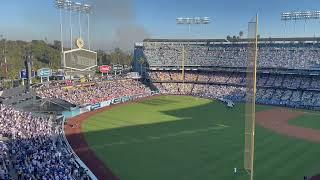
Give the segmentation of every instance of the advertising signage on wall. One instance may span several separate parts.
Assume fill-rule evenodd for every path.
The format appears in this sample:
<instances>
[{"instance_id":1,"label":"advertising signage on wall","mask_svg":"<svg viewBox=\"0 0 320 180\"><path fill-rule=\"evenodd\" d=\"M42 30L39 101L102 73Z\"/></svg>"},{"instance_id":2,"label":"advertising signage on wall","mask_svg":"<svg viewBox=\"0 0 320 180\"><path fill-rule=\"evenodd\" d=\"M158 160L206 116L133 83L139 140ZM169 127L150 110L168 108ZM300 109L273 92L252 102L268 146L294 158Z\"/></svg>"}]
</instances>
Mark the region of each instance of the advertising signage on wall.
<instances>
[{"instance_id":1,"label":"advertising signage on wall","mask_svg":"<svg viewBox=\"0 0 320 180\"><path fill-rule=\"evenodd\" d=\"M109 73L107 72L111 71L112 67L108 65L103 65L99 67L100 72L103 73Z\"/></svg>"},{"instance_id":2,"label":"advertising signage on wall","mask_svg":"<svg viewBox=\"0 0 320 180\"><path fill-rule=\"evenodd\" d=\"M99 109L101 107L100 103L97 103L91 106L91 110Z\"/></svg>"},{"instance_id":3,"label":"advertising signage on wall","mask_svg":"<svg viewBox=\"0 0 320 180\"><path fill-rule=\"evenodd\" d=\"M24 69L20 71L20 78L23 79L27 79L27 73L25 69ZM35 77L36 76L36 72L33 70L32 69L31 77Z\"/></svg>"},{"instance_id":4,"label":"advertising signage on wall","mask_svg":"<svg viewBox=\"0 0 320 180\"><path fill-rule=\"evenodd\" d=\"M37 76L42 77L47 77L52 76L52 69L48 68L41 68L43 69L39 69L37 72Z\"/></svg>"}]
</instances>

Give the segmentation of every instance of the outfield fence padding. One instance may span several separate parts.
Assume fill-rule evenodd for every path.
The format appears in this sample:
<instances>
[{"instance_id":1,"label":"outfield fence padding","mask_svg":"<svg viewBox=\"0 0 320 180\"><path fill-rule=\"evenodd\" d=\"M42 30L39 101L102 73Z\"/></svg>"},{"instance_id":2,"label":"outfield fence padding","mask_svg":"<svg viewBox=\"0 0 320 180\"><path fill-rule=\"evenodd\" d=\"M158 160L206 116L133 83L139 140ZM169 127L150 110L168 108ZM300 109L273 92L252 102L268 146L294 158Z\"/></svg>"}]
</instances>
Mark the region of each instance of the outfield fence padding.
<instances>
[{"instance_id":1,"label":"outfield fence padding","mask_svg":"<svg viewBox=\"0 0 320 180\"><path fill-rule=\"evenodd\" d=\"M71 151L75 158L77 163L83 168L88 171L87 172L87 173L92 180L97 180L97 178L92 172L85 164L77 155L73 150L68 141L65 135L64 128L63 128L66 121L71 118L87 112L96 110L105 107L110 106L113 104L117 104L122 103L141 98L155 95L159 94L159 91L153 91L149 93L141 93L130 96L125 96L111 99L106 101L100 102L90 105L80 108L75 108L70 111L65 111L63 112L61 117L59 118L63 118L62 124L62 128L63 140L64 140L66 144L68 149Z\"/></svg>"}]
</instances>

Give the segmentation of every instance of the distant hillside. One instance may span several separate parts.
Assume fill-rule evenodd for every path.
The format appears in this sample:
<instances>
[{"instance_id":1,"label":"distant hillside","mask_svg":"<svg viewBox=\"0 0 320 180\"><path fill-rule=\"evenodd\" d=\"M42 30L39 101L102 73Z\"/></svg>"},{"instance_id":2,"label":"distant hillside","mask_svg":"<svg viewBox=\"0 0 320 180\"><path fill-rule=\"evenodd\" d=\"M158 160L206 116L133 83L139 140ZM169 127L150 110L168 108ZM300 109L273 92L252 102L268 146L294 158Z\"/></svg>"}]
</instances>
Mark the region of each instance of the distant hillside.
<instances>
[{"instance_id":1,"label":"distant hillside","mask_svg":"<svg viewBox=\"0 0 320 180\"><path fill-rule=\"evenodd\" d=\"M7 62L9 66L8 78L15 79L19 78L19 73L21 69L24 69L24 61L22 57L25 52L25 48L29 46L32 48L33 56L33 69L37 70L44 67L48 67L54 69L61 68L60 43L59 41L54 41L54 44L49 44L44 41L40 40L34 40L30 42L22 41L14 41L6 40L6 54ZM117 48L112 51L107 53L104 51L98 50L98 65L121 64L126 65L130 65L132 60L132 54L125 52ZM0 64L4 62L4 40L0 40ZM0 68L0 77L4 76L3 68Z\"/></svg>"},{"instance_id":2,"label":"distant hillside","mask_svg":"<svg viewBox=\"0 0 320 180\"><path fill-rule=\"evenodd\" d=\"M22 57L25 52L25 48L28 46L32 48L33 57L33 68L38 69L43 67L58 68L60 67L60 50L54 46L48 44L43 41L35 40L31 42L19 41L6 41L6 57L9 68L8 76L15 79L19 77L19 73L21 69L24 69L24 61ZM3 63L4 61L4 54L3 56L4 48L4 39L0 43L0 62ZM0 76L4 75L3 69L0 70Z\"/></svg>"}]
</instances>

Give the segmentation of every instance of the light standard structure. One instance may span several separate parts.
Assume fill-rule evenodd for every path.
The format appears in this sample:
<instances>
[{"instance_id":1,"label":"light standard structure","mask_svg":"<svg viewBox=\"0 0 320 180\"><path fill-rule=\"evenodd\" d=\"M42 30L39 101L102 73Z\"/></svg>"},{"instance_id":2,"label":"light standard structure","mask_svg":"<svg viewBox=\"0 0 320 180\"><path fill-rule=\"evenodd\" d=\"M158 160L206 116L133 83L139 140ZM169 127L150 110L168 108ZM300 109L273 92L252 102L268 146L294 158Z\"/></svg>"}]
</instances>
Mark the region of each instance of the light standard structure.
<instances>
[{"instance_id":1,"label":"light standard structure","mask_svg":"<svg viewBox=\"0 0 320 180\"><path fill-rule=\"evenodd\" d=\"M88 49L91 50L90 37L90 15L92 12L92 6L88 4L84 4L83 7L84 14L85 12L87 15L87 27L88 33L87 31L88 45Z\"/></svg>"},{"instance_id":2,"label":"light standard structure","mask_svg":"<svg viewBox=\"0 0 320 180\"><path fill-rule=\"evenodd\" d=\"M60 14L60 33L61 49L61 53L63 53L63 47L64 49L63 44L63 34L62 30L63 32L62 17L62 9L64 9L65 5L65 0L55 0L55 6L58 10L59 8Z\"/></svg>"},{"instance_id":3,"label":"light standard structure","mask_svg":"<svg viewBox=\"0 0 320 180\"><path fill-rule=\"evenodd\" d=\"M91 47L88 43L88 48L83 48L85 47L85 43L83 39L83 29L82 25L86 23L82 23L83 19L83 14L88 14L88 41L90 41L90 34L89 36L90 30L89 19L89 15L92 11L92 6L88 4L72 1L74 0L54 0L56 6L60 11L60 21L61 37L61 41L63 42L62 13L64 9L69 14L70 34L70 50L62 50L61 65L65 70L66 76L70 75L70 77L75 74L80 75L90 75L95 73L93 69L97 64L97 53L91 50L90 51ZM74 30L77 25L73 23L74 18L78 18L78 22L79 34L74 39Z\"/></svg>"},{"instance_id":4,"label":"light standard structure","mask_svg":"<svg viewBox=\"0 0 320 180\"><path fill-rule=\"evenodd\" d=\"M188 25L188 30L190 34L191 29L191 25L203 25L210 24L211 22L211 18L209 17L179 17L177 18L176 19L176 24L179 25ZM185 70L184 72L185 66L185 61L186 55L185 44L180 44L181 47L182 45L182 57L181 66L182 74L181 78L184 85L185 74Z\"/></svg>"},{"instance_id":5,"label":"light standard structure","mask_svg":"<svg viewBox=\"0 0 320 180\"><path fill-rule=\"evenodd\" d=\"M179 25L188 25L189 32L190 34L191 26L192 25L200 25L207 24L211 23L211 21L210 17L180 17L176 18L176 23Z\"/></svg>"},{"instance_id":6,"label":"light standard structure","mask_svg":"<svg viewBox=\"0 0 320 180\"><path fill-rule=\"evenodd\" d=\"M79 2L75 2L74 5L74 9L77 13L78 11L78 16L79 30L79 38L82 38L82 34L81 21L81 14L83 10L83 7L81 3Z\"/></svg>"},{"instance_id":7,"label":"light standard structure","mask_svg":"<svg viewBox=\"0 0 320 180\"><path fill-rule=\"evenodd\" d=\"M71 0L66 0L65 7L69 12L69 20L70 36L70 49L74 48L73 47L73 37L72 33L73 35L72 20L72 12L74 9L74 2L70 1Z\"/></svg>"},{"instance_id":8,"label":"light standard structure","mask_svg":"<svg viewBox=\"0 0 320 180\"><path fill-rule=\"evenodd\" d=\"M320 19L320 11L294 11L290 12L287 12L281 13L281 20L285 22L285 35L286 33L286 23L289 21L294 21L294 32L295 30L295 23L298 21L304 21L304 32L306 29L306 22L307 20L311 20Z\"/></svg>"},{"instance_id":9,"label":"light standard structure","mask_svg":"<svg viewBox=\"0 0 320 180\"><path fill-rule=\"evenodd\" d=\"M73 37L73 29L72 18L73 12L77 12L78 14L79 38L82 39L82 33L81 18L82 14L86 14L87 16L87 26L88 30L87 30L88 49L91 50L90 35L90 16L92 13L92 5L78 2L74 2L70 0L55 0L55 6L60 12L60 20L61 48L63 53L63 27L62 12L65 8L69 13L70 39L70 49L73 49L73 42L74 44Z\"/></svg>"}]
</instances>

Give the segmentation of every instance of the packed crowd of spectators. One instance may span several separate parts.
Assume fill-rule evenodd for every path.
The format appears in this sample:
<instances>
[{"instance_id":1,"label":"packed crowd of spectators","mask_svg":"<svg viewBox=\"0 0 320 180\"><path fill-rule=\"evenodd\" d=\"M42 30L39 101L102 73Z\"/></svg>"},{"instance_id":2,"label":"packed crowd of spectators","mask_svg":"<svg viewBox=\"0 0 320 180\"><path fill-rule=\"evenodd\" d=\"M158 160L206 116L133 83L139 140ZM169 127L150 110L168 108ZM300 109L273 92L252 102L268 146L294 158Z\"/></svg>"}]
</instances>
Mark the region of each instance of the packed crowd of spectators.
<instances>
[{"instance_id":1,"label":"packed crowd of spectators","mask_svg":"<svg viewBox=\"0 0 320 180\"><path fill-rule=\"evenodd\" d=\"M257 86L270 87L274 87L294 89L316 90L320 90L320 76L314 75L304 75L282 74L283 75L277 74L259 74L257 78ZM246 74L238 72L205 72L189 71L185 71L184 78L184 82L191 82L212 83L216 83L232 85L246 85ZM154 82L163 81L171 81L169 82L181 81L183 80L183 76L181 71L150 71L148 74L150 79Z\"/></svg>"},{"instance_id":2,"label":"packed crowd of spectators","mask_svg":"<svg viewBox=\"0 0 320 180\"><path fill-rule=\"evenodd\" d=\"M66 87L60 86L52 87L51 85L49 88L45 87L38 88L37 91L38 96L45 98L59 98L69 102L73 104L81 106L82 105L105 101L110 99L124 96L128 96L143 93L151 93L150 89L137 80L131 79L126 79L118 79L110 81L91 82L77 86Z\"/></svg>"},{"instance_id":3,"label":"packed crowd of spectators","mask_svg":"<svg viewBox=\"0 0 320 180\"><path fill-rule=\"evenodd\" d=\"M221 98L229 99L235 101L244 101L246 97L246 74L238 72L205 72L185 71L184 80L181 72L163 71L149 71L149 77L154 84L162 93L169 94L185 94L194 95L216 99ZM314 76L310 75L274 74L259 74L257 81L257 102L263 104L281 105L291 107L314 108L320 109L320 77L315 75Z\"/></svg>"},{"instance_id":4,"label":"packed crowd of spectators","mask_svg":"<svg viewBox=\"0 0 320 180\"><path fill-rule=\"evenodd\" d=\"M302 43L298 44L260 44L258 52L258 66L262 68L276 68L299 69L319 68L320 62L320 48L319 44L313 44ZM185 54L184 55L185 58L184 63L185 66L207 66L230 67L246 67L249 52L249 48L248 44L187 44L184 43ZM183 43L175 42L177 43L163 42L144 42L144 55L150 66L181 66L183 57L182 50Z\"/></svg>"},{"instance_id":5,"label":"packed crowd of spectators","mask_svg":"<svg viewBox=\"0 0 320 180\"><path fill-rule=\"evenodd\" d=\"M61 123L52 116L37 115L29 112L25 112L8 105L0 104L0 180L19 179L38 179L45 180L49 179L62 180L84 180L89 179L86 171L82 167L78 165L73 154L66 144L63 134ZM151 90L147 87L137 80L118 76L106 79L93 80L82 83L71 81L60 81L50 82L43 84L39 84L32 87L41 98L56 98L64 100L79 106L107 100L123 96L127 96L141 94L151 94Z\"/></svg>"},{"instance_id":6,"label":"packed crowd of spectators","mask_svg":"<svg viewBox=\"0 0 320 180\"><path fill-rule=\"evenodd\" d=\"M11 179L39 179L43 180L52 179L58 180L85 179L89 178L84 170L75 161L72 153L69 151L61 138L62 129L61 125L53 120L52 117L42 116L35 115L27 112L20 111L5 105L0 105L0 179L8 180Z\"/></svg>"}]
</instances>

